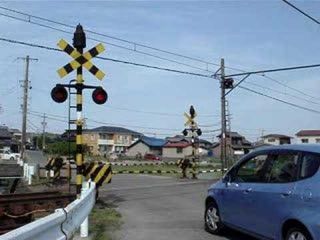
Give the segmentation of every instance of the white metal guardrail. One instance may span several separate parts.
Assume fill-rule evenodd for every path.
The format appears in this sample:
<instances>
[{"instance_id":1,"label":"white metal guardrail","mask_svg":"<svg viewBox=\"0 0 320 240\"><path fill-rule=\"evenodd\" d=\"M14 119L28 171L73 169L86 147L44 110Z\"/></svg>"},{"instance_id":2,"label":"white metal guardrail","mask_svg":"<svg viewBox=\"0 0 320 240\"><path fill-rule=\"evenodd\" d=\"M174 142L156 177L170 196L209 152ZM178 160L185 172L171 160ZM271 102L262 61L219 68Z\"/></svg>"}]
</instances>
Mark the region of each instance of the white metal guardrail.
<instances>
[{"instance_id":1,"label":"white metal guardrail","mask_svg":"<svg viewBox=\"0 0 320 240\"><path fill-rule=\"evenodd\" d=\"M79 229L81 224L86 220L93 207L95 203L96 191L94 182L91 182L89 187L81 193L81 199L77 199L68 205L66 208L56 209L55 213L49 215L43 218L37 220L31 223L0 236L0 240L67 240L72 238L77 230Z\"/></svg>"}]
</instances>

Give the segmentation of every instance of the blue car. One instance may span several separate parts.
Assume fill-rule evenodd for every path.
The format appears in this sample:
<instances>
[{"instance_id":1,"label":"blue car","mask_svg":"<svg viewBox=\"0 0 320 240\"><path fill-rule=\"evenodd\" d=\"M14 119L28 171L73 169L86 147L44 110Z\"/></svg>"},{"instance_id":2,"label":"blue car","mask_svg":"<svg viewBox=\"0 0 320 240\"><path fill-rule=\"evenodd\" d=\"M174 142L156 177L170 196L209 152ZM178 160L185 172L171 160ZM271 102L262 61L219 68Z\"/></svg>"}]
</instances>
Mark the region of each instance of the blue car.
<instances>
[{"instance_id":1,"label":"blue car","mask_svg":"<svg viewBox=\"0 0 320 240\"><path fill-rule=\"evenodd\" d=\"M320 174L319 170L320 160L320 145L302 144L300 145L286 145L265 147L256 150L248 154L238 161L225 175L222 179L211 186L208 190L208 195L205 202L205 229L209 232L215 234L220 233L226 227L230 227L261 239L292 240L320 240Z\"/></svg>"}]
</instances>

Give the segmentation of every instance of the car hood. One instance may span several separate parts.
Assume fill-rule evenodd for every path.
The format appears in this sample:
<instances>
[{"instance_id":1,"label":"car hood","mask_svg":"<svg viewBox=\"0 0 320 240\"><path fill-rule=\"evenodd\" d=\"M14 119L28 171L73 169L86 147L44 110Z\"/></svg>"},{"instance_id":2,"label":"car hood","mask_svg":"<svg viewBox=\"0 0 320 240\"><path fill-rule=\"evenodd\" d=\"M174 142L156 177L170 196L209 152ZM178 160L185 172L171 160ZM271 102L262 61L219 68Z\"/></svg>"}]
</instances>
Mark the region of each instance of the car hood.
<instances>
[{"instance_id":1,"label":"car hood","mask_svg":"<svg viewBox=\"0 0 320 240\"><path fill-rule=\"evenodd\" d=\"M208 189L208 191L218 188L220 188L223 183L221 179L211 185L210 186Z\"/></svg>"}]
</instances>

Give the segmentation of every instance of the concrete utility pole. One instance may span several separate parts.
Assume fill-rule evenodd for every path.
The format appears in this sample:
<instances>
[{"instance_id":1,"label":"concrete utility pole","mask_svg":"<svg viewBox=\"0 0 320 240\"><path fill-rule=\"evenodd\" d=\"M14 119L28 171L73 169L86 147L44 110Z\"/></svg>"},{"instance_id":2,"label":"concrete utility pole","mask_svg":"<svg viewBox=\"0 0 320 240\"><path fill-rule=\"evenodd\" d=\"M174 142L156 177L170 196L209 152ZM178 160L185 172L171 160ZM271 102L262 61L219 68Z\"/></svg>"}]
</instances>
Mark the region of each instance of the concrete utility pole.
<instances>
[{"instance_id":1,"label":"concrete utility pole","mask_svg":"<svg viewBox=\"0 0 320 240\"><path fill-rule=\"evenodd\" d=\"M22 131L21 148L20 153L21 151L21 159L24 160L25 160L26 139L26 133L27 113L28 100L29 78L29 61L31 60L36 61L39 59L31 58L28 56L24 57L26 58L18 58L24 60L26 63L25 73L25 77L23 85L23 93L22 118Z\"/></svg>"},{"instance_id":2,"label":"concrete utility pole","mask_svg":"<svg viewBox=\"0 0 320 240\"><path fill-rule=\"evenodd\" d=\"M229 135L229 140L227 137L226 142L226 158L228 162L227 166L231 166L233 163L232 158L231 160L232 155L231 144L232 146L231 129L231 116L229 102L228 100L224 100L226 101L226 130Z\"/></svg>"},{"instance_id":3,"label":"concrete utility pole","mask_svg":"<svg viewBox=\"0 0 320 240\"><path fill-rule=\"evenodd\" d=\"M46 148L46 130L45 132L47 124L46 119L46 114L44 113L43 117L43 121L41 123L43 127L42 136L42 150L45 150Z\"/></svg>"},{"instance_id":4,"label":"concrete utility pole","mask_svg":"<svg viewBox=\"0 0 320 240\"><path fill-rule=\"evenodd\" d=\"M226 109L225 90L225 69L224 60L222 57L221 62L220 70L221 72L221 77L220 81L221 89L221 129L220 146L220 150L221 164L222 172L224 172L224 170L227 166L226 157Z\"/></svg>"}]
</instances>

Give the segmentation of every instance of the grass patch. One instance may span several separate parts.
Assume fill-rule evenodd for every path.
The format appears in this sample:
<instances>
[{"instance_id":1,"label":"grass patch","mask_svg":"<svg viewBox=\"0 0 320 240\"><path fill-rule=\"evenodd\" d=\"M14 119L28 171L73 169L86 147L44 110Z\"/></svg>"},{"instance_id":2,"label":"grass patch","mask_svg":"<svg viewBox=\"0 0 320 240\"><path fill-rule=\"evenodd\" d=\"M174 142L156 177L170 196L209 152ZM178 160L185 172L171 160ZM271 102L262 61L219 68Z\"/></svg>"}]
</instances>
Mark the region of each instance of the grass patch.
<instances>
[{"instance_id":1,"label":"grass patch","mask_svg":"<svg viewBox=\"0 0 320 240\"><path fill-rule=\"evenodd\" d=\"M89 217L90 226L89 230L91 235L92 235L92 240L114 240L115 238L114 231L119 230L122 224L121 219L121 214L118 212L112 207L105 203L101 201L97 201L97 202Z\"/></svg>"},{"instance_id":2,"label":"grass patch","mask_svg":"<svg viewBox=\"0 0 320 240\"><path fill-rule=\"evenodd\" d=\"M158 170L165 171L177 171L181 172L181 168L175 165L154 165L149 166L145 165L146 166L112 166L112 170L116 172L119 171L154 171ZM179 178L181 177L181 173L152 173L152 175L167 176L175 177ZM203 170L209 170L218 168L211 165L208 165L204 166L199 166L195 169L198 171ZM221 173L209 173L205 175L210 179L211 178L219 178L221 175ZM188 172L192 171L190 170L192 169L188 168ZM190 176L192 174L188 173L189 177Z\"/></svg>"}]
</instances>

